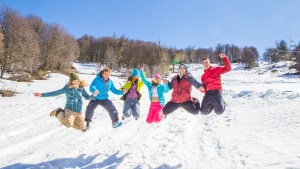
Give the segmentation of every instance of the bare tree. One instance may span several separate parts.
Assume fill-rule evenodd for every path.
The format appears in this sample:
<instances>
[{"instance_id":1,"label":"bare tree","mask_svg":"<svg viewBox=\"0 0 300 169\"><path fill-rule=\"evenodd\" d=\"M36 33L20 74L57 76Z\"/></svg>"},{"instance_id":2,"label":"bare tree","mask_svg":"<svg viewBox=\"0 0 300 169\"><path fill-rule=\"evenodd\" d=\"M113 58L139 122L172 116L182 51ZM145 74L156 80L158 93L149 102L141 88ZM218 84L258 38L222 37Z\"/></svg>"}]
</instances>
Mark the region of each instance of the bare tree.
<instances>
[{"instance_id":1,"label":"bare tree","mask_svg":"<svg viewBox=\"0 0 300 169\"><path fill-rule=\"evenodd\" d=\"M62 63L66 62L66 54L65 49L66 51L65 38L65 33L61 27L59 25L55 24L47 24L45 27L44 37L45 39L42 44L41 47L42 52L41 53L41 59L42 67L40 67L44 70L48 69L51 70L56 69L60 69L63 64Z\"/></svg>"},{"instance_id":2,"label":"bare tree","mask_svg":"<svg viewBox=\"0 0 300 169\"><path fill-rule=\"evenodd\" d=\"M195 59L196 51L195 53L194 47L190 46L188 46L185 50L186 55L187 57L185 62L188 63L194 63Z\"/></svg>"},{"instance_id":3,"label":"bare tree","mask_svg":"<svg viewBox=\"0 0 300 169\"><path fill-rule=\"evenodd\" d=\"M21 44L22 48L22 53L21 58L19 63L22 68L30 72L31 74L36 71L37 67L36 64L38 60L40 52L40 50L38 40L38 34L33 30L28 21L23 18L19 21L21 22L23 26L22 29L23 35Z\"/></svg>"},{"instance_id":4,"label":"bare tree","mask_svg":"<svg viewBox=\"0 0 300 169\"><path fill-rule=\"evenodd\" d=\"M258 53L256 49L257 48L251 47L244 47L242 51L241 58L242 58L242 62L245 63L247 68L253 68L255 65L256 60L257 62L257 57Z\"/></svg>"},{"instance_id":5,"label":"bare tree","mask_svg":"<svg viewBox=\"0 0 300 169\"><path fill-rule=\"evenodd\" d=\"M4 52L4 36L2 32L2 28L1 27L3 26L0 25L0 58L3 56ZM1 61L0 63L1 65Z\"/></svg>"},{"instance_id":6,"label":"bare tree","mask_svg":"<svg viewBox=\"0 0 300 169\"><path fill-rule=\"evenodd\" d=\"M45 40L44 35L43 37L45 30L45 25L41 18L37 16L33 15L30 15L26 17L28 23L32 30L36 33L38 37L37 36L38 46L39 50L38 59L35 60L33 64L32 68L34 72L37 71L40 65L41 55L43 55L40 50L42 45L42 44Z\"/></svg>"},{"instance_id":7,"label":"bare tree","mask_svg":"<svg viewBox=\"0 0 300 169\"><path fill-rule=\"evenodd\" d=\"M200 48L199 47L196 51L196 57L195 62L200 63L201 63L201 60L206 57L207 58L209 58L210 59L212 55L213 51L212 53L212 49Z\"/></svg>"},{"instance_id":8,"label":"bare tree","mask_svg":"<svg viewBox=\"0 0 300 169\"><path fill-rule=\"evenodd\" d=\"M231 46L231 51L230 60L232 60L232 62L240 62L241 60L241 50L238 46L232 45Z\"/></svg>"},{"instance_id":9,"label":"bare tree","mask_svg":"<svg viewBox=\"0 0 300 169\"><path fill-rule=\"evenodd\" d=\"M225 45L219 44L217 44L217 45L214 52L213 53L212 57L211 58L211 62L218 63L224 64L223 63L222 61L221 63L221 60L219 56L219 53L224 52L225 52Z\"/></svg>"},{"instance_id":10,"label":"bare tree","mask_svg":"<svg viewBox=\"0 0 300 169\"><path fill-rule=\"evenodd\" d=\"M300 72L300 41L293 51L291 55L291 59L296 62L295 68Z\"/></svg>"},{"instance_id":11,"label":"bare tree","mask_svg":"<svg viewBox=\"0 0 300 169\"><path fill-rule=\"evenodd\" d=\"M94 47L96 46L96 38L92 36L86 35L83 36L77 40L78 42L80 52L78 60L79 59L80 61L91 62L96 62L96 51Z\"/></svg>"},{"instance_id":12,"label":"bare tree","mask_svg":"<svg viewBox=\"0 0 300 169\"><path fill-rule=\"evenodd\" d=\"M3 77L4 72L10 67L14 66L14 69L18 69L20 70L24 69L29 70L34 62L38 56L39 52L37 37L37 35L31 28L28 23L24 18L19 15L19 13L8 8L1 8L0 13L0 23L3 35L4 35L4 43L3 52L0 58L1 69L1 73L0 77Z\"/></svg>"},{"instance_id":13,"label":"bare tree","mask_svg":"<svg viewBox=\"0 0 300 169\"><path fill-rule=\"evenodd\" d=\"M104 62L111 68L113 69L117 68L117 58L114 50L112 46L110 46L106 48L105 54L105 58Z\"/></svg>"}]
</instances>

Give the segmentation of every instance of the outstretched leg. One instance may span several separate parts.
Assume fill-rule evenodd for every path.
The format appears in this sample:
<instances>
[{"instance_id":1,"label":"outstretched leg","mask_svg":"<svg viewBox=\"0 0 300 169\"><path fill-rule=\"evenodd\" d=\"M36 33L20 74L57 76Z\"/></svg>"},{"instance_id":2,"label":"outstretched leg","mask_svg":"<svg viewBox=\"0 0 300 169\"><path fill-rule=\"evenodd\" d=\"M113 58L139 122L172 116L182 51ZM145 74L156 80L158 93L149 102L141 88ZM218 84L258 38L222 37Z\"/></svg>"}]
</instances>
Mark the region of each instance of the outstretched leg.
<instances>
[{"instance_id":1,"label":"outstretched leg","mask_svg":"<svg viewBox=\"0 0 300 169\"><path fill-rule=\"evenodd\" d=\"M85 124L86 126L82 113L76 113L78 114L74 115L75 117L73 127L74 128L78 130L83 130L81 131L85 130L86 127Z\"/></svg>"},{"instance_id":2,"label":"outstretched leg","mask_svg":"<svg viewBox=\"0 0 300 169\"><path fill-rule=\"evenodd\" d=\"M134 101L133 103L132 101L131 111L132 109L132 116L133 116L135 120L139 120L138 119L140 116L140 103L138 101Z\"/></svg>"},{"instance_id":3,"label":"outstretched leg","mask_svg":"<svg viewBox=\"0 0 300 169\"><path fill-rule=\"evenodd\" d=\"M95 108L98 106L101 101L99 100L91 100L88 105L86 110L85 117L85 121L89 122L88 123L92 121L93 116Z\"/></svg>"},{"instance_id":4,"label":"outstretched leg","mask_svg":"<svg viewBox=\"0 0 300 169\"><path fill-rule=\"evenodd\" d=\"M111 119L112 123L118 122L119 120L118 116L118 112L116 108L112 102L113 101L106 99L108 100L102 100L100 103L101 106L106 110L107 110Z\"/></svg>"},{"instance_id":5,"label":"outstretched leg","mask_svg":"<svg viewBox=\"0 0 300 169\"><path fill-rule=\"evenodd\" d=\"M208 115L210 112L211 114L211 112L213 108L213 106L210 100L210 95L209 95L206 93L202 101L200 110L201 112L201 114L206 115Z\"/></svg>"},{"instance_id":6,"label":"outstretched leg","mask_svg":"<svg viewBox=\"0 0 300 169\"><path fill-rule=\"evenodd\" d=\"M225 110L225 105L222 95L221 91L220 91L215 94L215 98L212 102L212 104L214 108L215 113L219 115L223 113Z\"/></svg>"},{"instance_id":7,"label":"outstretched leg","mask_svg":"<svg viewBox=\"0 0 300 169\"><path fill-rule=\"evenodd\" d=\"M155 106L155 110L154 114L153 121L157 123L161 121L163 118L163 113L162 112L163 106L159 105L161 104L159 102L158 105Z\"/></svg>"},{"instance_id":8,"label":"outstretched leg","mask_svg":"<svg viewBox=\"0 0 300 169\"><path fill-rule=\"evenodd\" d=\"M163 113L165 116L171 113L172 113L180 107L180 103L169 102L164 106L163 111Z\"/></svg>"},{"instance_id":9,"label":"outstretched leg","mask_svg":"<svg viewBox=\"0 0 300 169\"><path fill-rule=\"evenodd\" d=\"M59 117L57 117L61 124L62 124L68 128L73 127L74 122L75 118L75 116L74 116L76 112L74 112L68 109L67 110L66 108L65 113L59 113L58 116Z\"/></svg>"},{"instance_id":10,"label":"outstretched leg","mask_svg":"<svg viewBox=\"0 0 300 169\"><path fill-rule=\"evenodd\" d=\"M198 106L198 108L195 106L192 100L189 100L183 103L182 104L182 108L186 110L188 112L195 115L199 114L200 108L200 106Z\"/></svg>"},{"instance_id":11,"label":"outstretched leg","mask_svg":"<svg viewBox=\"0 0 300 169\"><path fill-rule=\"evenodd\" d=\"M151 123L153 122L154 114L155 112L154 105L151 103L149 108L148 115L146 119L146 122L150 124Z\"/></svg>"},{"instance_id":12,"label":"outstretched leg","mask_svg":"<svg viewBox=\"0 0 300 169\"><path fill-rule=\"evenodd\" d=\"M122 111L123 117L121 118L125 118L123 119L130 117L130 111L129 111L131 108L131 103L129 101L125 101L123 107L123 113Z\"/></svg>"}]
</instances>

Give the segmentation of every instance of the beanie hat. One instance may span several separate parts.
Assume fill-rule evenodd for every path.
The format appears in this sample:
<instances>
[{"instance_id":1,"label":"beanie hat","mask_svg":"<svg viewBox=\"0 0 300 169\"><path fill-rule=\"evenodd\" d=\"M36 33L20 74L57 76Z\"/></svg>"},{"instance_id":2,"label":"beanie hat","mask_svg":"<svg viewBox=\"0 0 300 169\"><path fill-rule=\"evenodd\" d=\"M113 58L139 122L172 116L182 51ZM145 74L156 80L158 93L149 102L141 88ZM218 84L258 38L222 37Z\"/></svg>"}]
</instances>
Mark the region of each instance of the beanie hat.
<instances>
[{"instance_id":1,"label":"beanie hat","mask_svg":"<svg viewBox=\"0 0 300 169\"><path fill-rule=\"evenodd\" d=\"M161 77L159 74L154 74L153 76L154 77L152 78L159 79L160 81Z\"/></svg>"},{"instance_id":2,"label":"beanie hat","mask_svg":"<svg viewBox=\"0 0 300 169\"><path fill-rule=\"evenodd\" d=\"M181 63L178 68L178 70L180 66L184 66L186 70L187 73L188 71L187 66L183 63Z\"/></svg>"},{"instance_id":3,"label":"beanie hat","mask_svg":"<svg viewBox=\"0 0 300 169\"><path fill-rule=\"evenodd\" d=\"M132 76L139 77L139 71L137 69L133 69L132 74Z\"/></svg>"},{"instance_id":4,"label":"beanie hat","mask_svg":"<svg viewBox=\"0 0 300 169\"><path fill-rule=\"evenodd\" d=\"M77 80L79 80L79 77L77 73L73 72L71 74L70 72L69 78L69 82L72 83L72 81Z\"/></svg>"}]
</instances>

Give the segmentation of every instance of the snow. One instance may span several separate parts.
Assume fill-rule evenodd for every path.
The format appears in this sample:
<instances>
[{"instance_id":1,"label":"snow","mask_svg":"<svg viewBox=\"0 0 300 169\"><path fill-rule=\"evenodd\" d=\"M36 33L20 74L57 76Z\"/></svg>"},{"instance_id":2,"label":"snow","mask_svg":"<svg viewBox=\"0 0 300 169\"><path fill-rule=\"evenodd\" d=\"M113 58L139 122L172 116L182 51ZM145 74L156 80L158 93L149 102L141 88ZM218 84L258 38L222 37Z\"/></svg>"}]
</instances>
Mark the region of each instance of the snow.
<instances>
[{"instance_id":1,"label":"snow","mask_svg":"<svg viewBox=\"0 0 300 169\"><path fill-rule=\"evenodd\" d=\"M0 79L0 89L10 89L20 92L14 98L0 97L0 168L83 168L87 169L94 168L147 169L156 168L219 169L248 168L281 169L286 168L293 169L300 168L300 114L299 110L300 98L300 76L283 76L288 70L284 64L276 66L264 64L252 70L243 70L241 64L233 64L233 70L226 74L222 75L223 89L223 95L227 105L225 113L219 116L213 113L206 116L202 115L191 115L180 108L158 124L147 124L145 120L147 116L149 104L148 93L146 87L142 88L143 96L141 100L141 118L137 121L131 118L125 121L122 127L113 129L107 112L100 106L96 108L95 114L89 131L83 132L61 126L58 120L49 116L50 112L59 107L64 107L65 101L65 95L47 98L34 97L32 92L47 92L59 89L68 81L68 77L60 74L51 73L48 80L37 80L31 83L16 82ZM90 64L73 64L80 71L79 77L90 84L94 78L99 68ZM199 65L193 64L188 69L198 81L204 69ZM110 93L110 97L119 111L119 117L121 117L123 103L118 96ZM110 76L117 88L124 83L124 79L114 76ZM193 87L192 94L202 101L203 94ZM85 111L88 101L84 100L83 110ZM166 100L170 100L171 91L166 96ZM274 73L273 68L279 70Z\"/></svg>"}]
</instances>

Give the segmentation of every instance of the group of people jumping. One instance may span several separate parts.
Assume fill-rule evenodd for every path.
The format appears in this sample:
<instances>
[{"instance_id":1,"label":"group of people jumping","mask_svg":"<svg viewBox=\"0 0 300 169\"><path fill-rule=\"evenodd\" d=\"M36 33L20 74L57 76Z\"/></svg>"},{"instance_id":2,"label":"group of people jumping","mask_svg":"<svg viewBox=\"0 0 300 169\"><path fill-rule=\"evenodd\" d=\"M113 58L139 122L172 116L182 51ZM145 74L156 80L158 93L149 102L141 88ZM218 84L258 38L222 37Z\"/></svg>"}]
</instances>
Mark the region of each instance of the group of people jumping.
<instances>
[{"instance_id":1,"label":"group of people jumping","mask_svg":"<svg viewBox=\"0 0 300 169\"><path fill-rule=\"evenodd\" d=\"M160 74L154 74L151 81L147 80L144 73L143 68L138 69L134 69L121 89L117 89L110 77L112 71L108 68L103 68L92 82L89 88L92 95L89 95L84 88L85 84L80 80L78 74L74 73L70 74L68 83L61 89L52 92L44 93L34 93L35 96L42 97L51 97L63 94L66 94L66 104L64 109L59 108L51 112L50 116L57 118L61 124L67 127L72 127L82 131L86 131L90 128L95 108L99 105L107 111L112 122L112 127L115 128L122 125L117 109L109 98L108 92L110 91L117 95L122 95L121 100L124 100L122 121L131 116L137 121L140 116L140 109L141 89L145 84L149 93L150 105L148 115L146 119L147 123L159 122L165 117L181 107L188 112L195 115L200 114L207 115L213 111L217 114L222 114L225 110L225 103L222 97L222 93L221 74L231 71L231 65L229 59L224 53L218 54L224 63L224 66L213 67L208 58L202 58L202 64L204 68L204 72L201 78L201 84L189 73L186 64L180 64L178 72L170 81L161 78ZM199 99L191 96L192 85L205 94L200 105ZM82 113L82 97L90 101L87 106L84 119ZM171 100L166 103L164 94L172 90Z\"/></svg>"}]
</instances>

